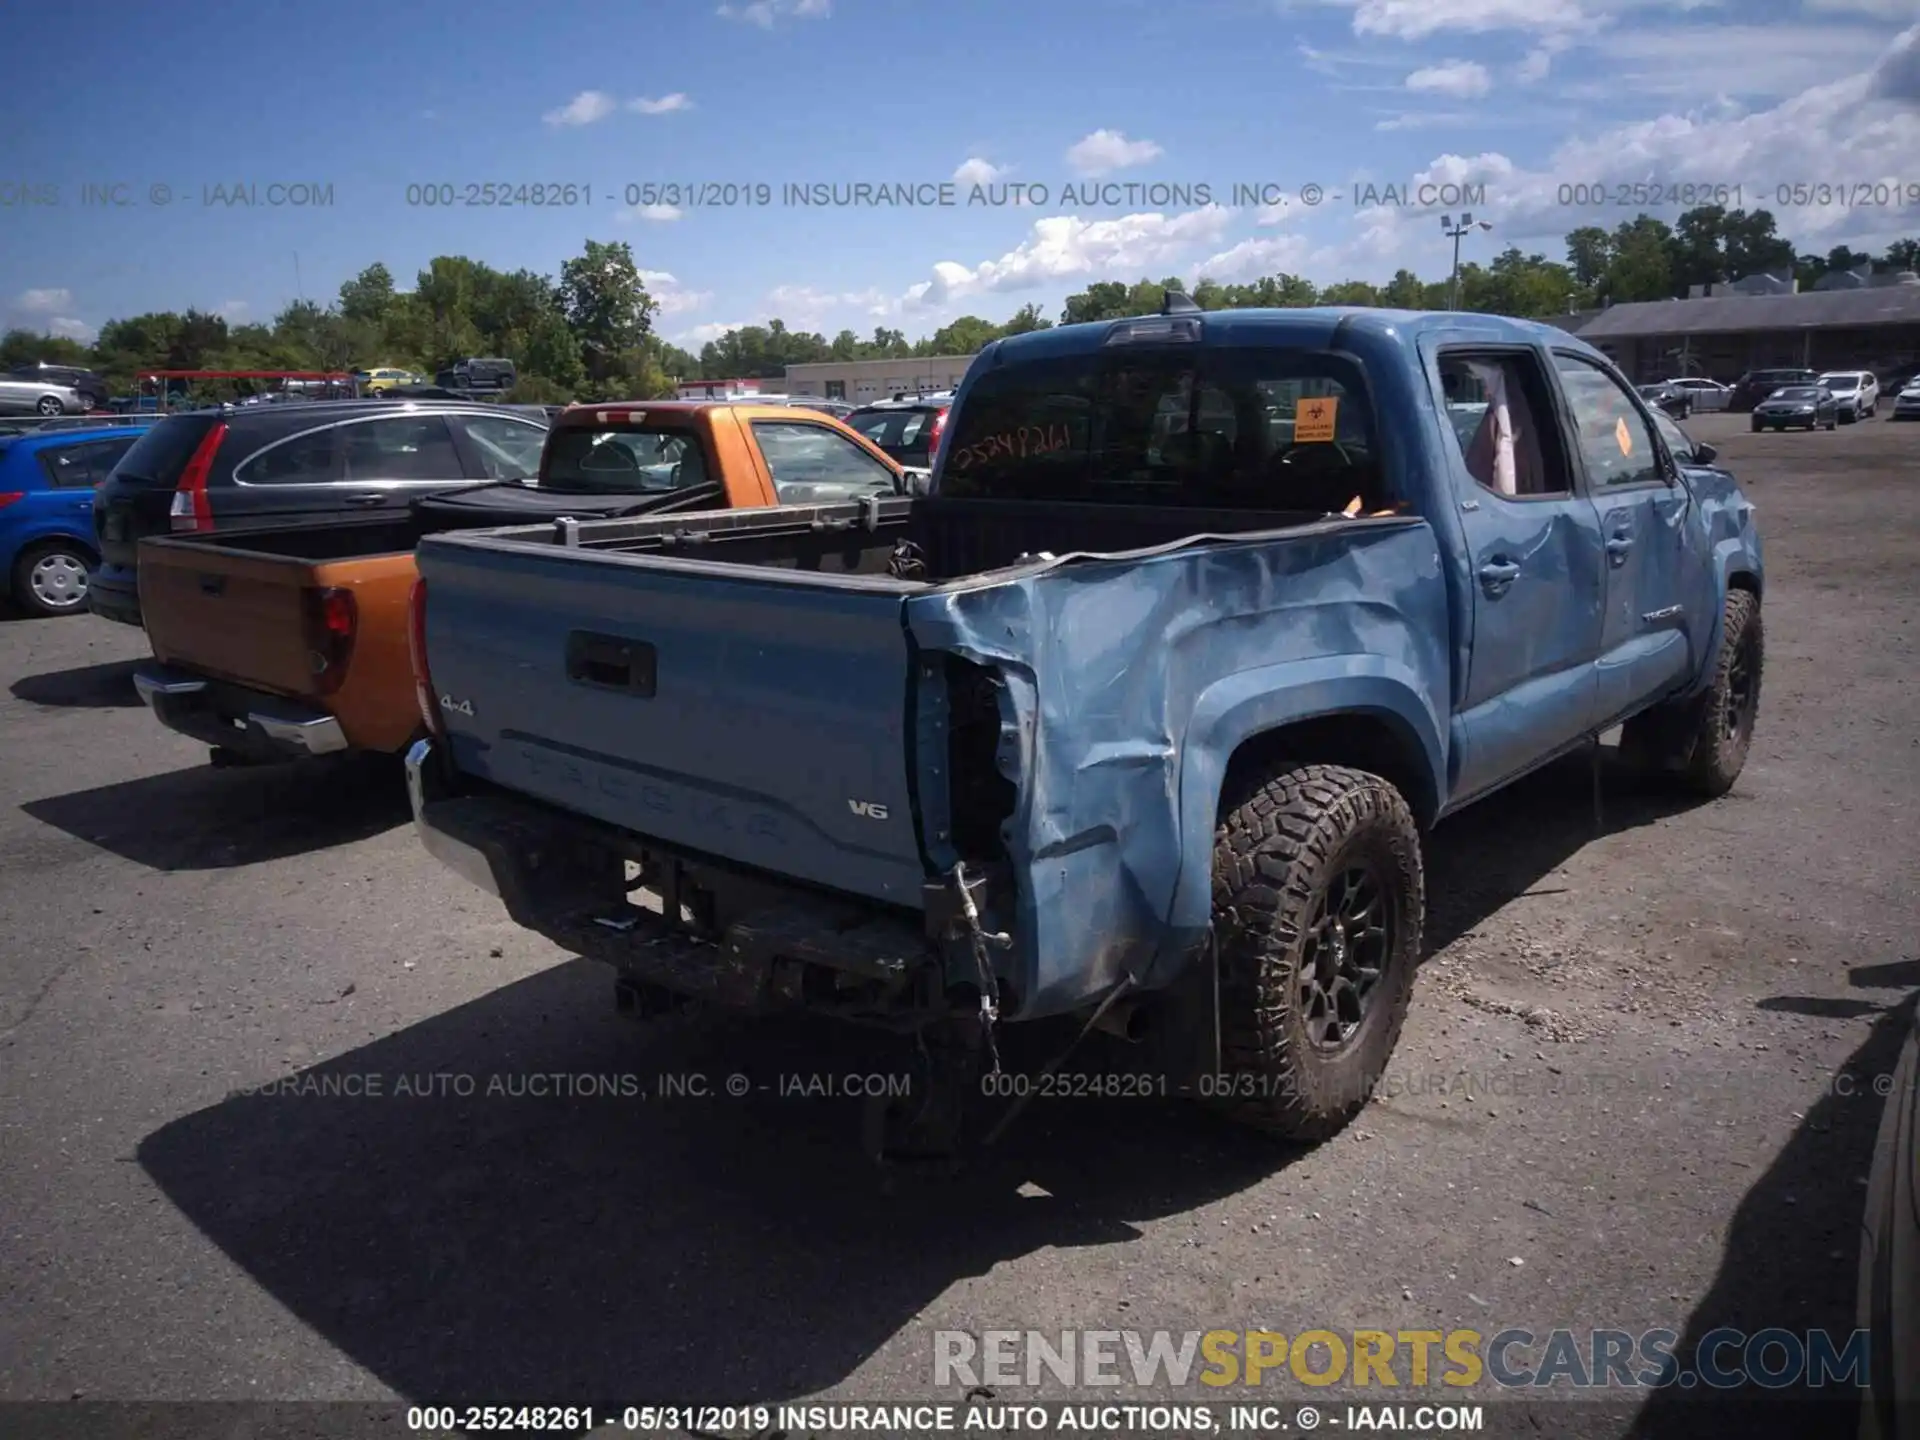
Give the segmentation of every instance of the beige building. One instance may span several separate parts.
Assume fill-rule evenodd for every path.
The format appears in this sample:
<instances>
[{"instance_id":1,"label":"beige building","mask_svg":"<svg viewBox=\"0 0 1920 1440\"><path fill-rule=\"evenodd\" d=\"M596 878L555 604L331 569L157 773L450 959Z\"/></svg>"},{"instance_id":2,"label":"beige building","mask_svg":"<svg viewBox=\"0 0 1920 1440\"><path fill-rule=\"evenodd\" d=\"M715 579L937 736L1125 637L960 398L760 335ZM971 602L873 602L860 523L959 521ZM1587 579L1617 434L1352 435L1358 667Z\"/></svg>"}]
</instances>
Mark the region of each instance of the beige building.
<instances>
[{"instance_id":1,"label":"beige building","mask_svg":"<svg viewBox=\"0 0 1920 1440\"><path fill-rule=\"evenodd\" d=\"M891 398L894 394L951 390L959 384L974 356L956 356L813 363L787 366L784 387L789 395L845 400L860 403Z\"/></svg>"}]
</instances>

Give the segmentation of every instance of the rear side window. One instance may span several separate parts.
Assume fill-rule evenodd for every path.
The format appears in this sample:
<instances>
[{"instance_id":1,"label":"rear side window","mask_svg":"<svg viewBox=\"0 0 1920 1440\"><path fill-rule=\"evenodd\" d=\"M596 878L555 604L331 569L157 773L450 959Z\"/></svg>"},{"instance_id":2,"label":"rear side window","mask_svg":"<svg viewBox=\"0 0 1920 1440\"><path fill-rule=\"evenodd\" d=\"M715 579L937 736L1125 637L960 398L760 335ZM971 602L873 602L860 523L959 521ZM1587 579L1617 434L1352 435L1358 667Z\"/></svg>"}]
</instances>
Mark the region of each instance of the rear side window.
<instances>
[{"instance_id":1,"label":"rear side window","mask_svg":"<svg viewBox=\"0 0 1920 1440\"><path fill-rule=\"evenodd\" d=\"M561 427L552 432L537 480L540 488L569 493L647 494L672 491L708 483L709 473L704 453L696 436L688 431L635 426Z\"/></svg>"},{"instance_id":2,"label":"rear side window","mask_svg":"<svg viewBox=\"0 0 1920 1440\"><path fill-rule=\"evenodd\" d=\"M89 488L103 481L133 444L133 437L91 442L41 450L39 459L50 484L57 488Z\"/></svg>"},{"instance_id":3,"label":"rear side window","mask_svg":"<svg viewBox=\"0 0 1920 1440\"><path fill-rule=\"evenodd\" d=\"M295 435L260 451L235 468L234 479L243 484L319 484L331 482L336 476L334 450L336 429L331 426Z\"/></svg>"},{"instance_id":4,"label":"rear side window","mask_svg":"<svg viewBox=\"0 0 1920 1440\"><path fill-rule=\"evenodd\" d=\"M522 421L497 416L466 416L458 420L466 432L488 478L495 480L520 479L537 475L547 432L545 428Z\"/></svg>"},{"instance_id":5,"label":"rear side window","mask_svg":"<svg viewBox=\"0 0 1920 1440\"><path fill-rule=\"evenodd\" d=\"M948 497L1086 501L1164 506L1293 511L1377 510L1388 504L1371 404L1363 378L1353 362L1331 353L1279 348L1213 348L1108 352L1004 366L981 375L948 425L953 429L942 463L940 492Z\"/></svg>"},{"instance_id":6,"label":"rear side window","mask_svg":"<svg viewBox=\"0 0 1920 1440\"><path fill-rule=\"evenodd\" d=\"M212 416L184 415L164 419L136 440L119 462L116 475L117 480L136 484L173 487L199 444L216 420Z\"/></svg>"},{"instance_id":7,"label":"rear side window","mask_svg":"<svg viewBox=\"0 0 1920 1440\"><path fill-rule=\"evenodd\" d=\"M445 419L438 415L406 415L340 426L339 435L344 480L349 483L387 480L408 481L459 480L465 475Z\"/></svg>"}]
</instances>

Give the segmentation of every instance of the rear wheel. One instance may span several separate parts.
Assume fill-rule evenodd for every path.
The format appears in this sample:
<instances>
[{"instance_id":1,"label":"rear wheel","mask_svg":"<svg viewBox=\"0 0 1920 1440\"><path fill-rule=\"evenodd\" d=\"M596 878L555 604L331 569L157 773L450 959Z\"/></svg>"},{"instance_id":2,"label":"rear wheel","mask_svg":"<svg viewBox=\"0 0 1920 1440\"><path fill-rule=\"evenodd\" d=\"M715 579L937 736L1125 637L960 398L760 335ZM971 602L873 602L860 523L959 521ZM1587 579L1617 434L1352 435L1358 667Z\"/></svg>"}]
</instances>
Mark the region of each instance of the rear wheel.
<instances>
[{"instance_id":1,"label":"rear wheel","mask_svg":"<svg viewBox=\"0 0 1920 1440\"><path fill-rule=\"evenodd\" d=\"M1336 1133L1366 1104L1394 1049L1408 1008L1422 941L1424 881L1419 830L1401 793L1378 775L1339 766L1285 764L1272 769L1222 817L1215 835L1213 917L1219 948L1219 997L1224 1075L1217 1078L1215 1101L1237 1119L1285 1138L1317 1142Z\"/></svg>"},{"instance_id":2,"label":"rear wheel","mask_svg":"<svg viewBox=\"0 0 1920 1440\"><path fill-rule=\"evenodd\" d=\"M63 402L56 396L48 395L40 398L36 403L35 408L37 413L43 416L57 416L63 414L65 408Z\"/></svg>"},{"instance_id":3,"label":"rear wheel","mask_svg":"<svg viewBox=\"0 0 1920 1440\"><path fill-rule=\"evenodd\" d=\"M16 561L12 578L12 593L17 604L30 615L49 617L82 612L87 609L88 582L94 562L92 555L74 542L61 540L40 543L25 550Z\"/></svg>"}]
</instances>

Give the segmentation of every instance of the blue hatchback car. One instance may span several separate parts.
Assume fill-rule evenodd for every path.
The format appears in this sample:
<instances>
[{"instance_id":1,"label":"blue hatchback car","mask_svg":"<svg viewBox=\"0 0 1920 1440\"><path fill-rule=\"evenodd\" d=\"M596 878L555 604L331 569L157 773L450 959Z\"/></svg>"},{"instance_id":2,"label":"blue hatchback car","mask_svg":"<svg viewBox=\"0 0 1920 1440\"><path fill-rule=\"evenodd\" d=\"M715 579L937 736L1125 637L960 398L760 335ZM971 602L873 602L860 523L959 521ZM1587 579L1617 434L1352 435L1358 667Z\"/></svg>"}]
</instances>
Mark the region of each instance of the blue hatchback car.
<instances>
[{"instance_id":1,"label":"blue hatchback car","mask_svg":"<svg viewBox=\"0 0 1920 1440\"><path fill-rule=\"evenodd\" d=\"M90 428L65 428L0 436L0 576L15 604L31 616L51 616L86 612L88 579L97 561L92 510L95 488L150 425L120 424Z\"/></svg>"}]
</instances>

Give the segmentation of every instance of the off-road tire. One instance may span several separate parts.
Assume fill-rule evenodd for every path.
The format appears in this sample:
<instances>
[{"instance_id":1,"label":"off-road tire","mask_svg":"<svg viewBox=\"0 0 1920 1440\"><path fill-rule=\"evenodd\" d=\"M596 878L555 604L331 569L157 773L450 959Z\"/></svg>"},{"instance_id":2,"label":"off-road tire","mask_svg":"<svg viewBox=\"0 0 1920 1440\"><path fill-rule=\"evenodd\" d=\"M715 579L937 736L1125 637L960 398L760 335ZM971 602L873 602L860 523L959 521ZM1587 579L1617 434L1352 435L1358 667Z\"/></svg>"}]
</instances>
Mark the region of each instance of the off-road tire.
<instances>
[{"instance_id":1,"label":"off-road tire","mask_svg":"<svg viewBox=\"0 0 1920 1440\"><path fill-rule=\"evenodd\" d=\"M1335 1135L1367 1103L1396 1045L1407 1012L1421 949L1424 917L1424 879L1419 828L1404 798L1388 781L1371 773L1333 765L1281 764L1231 797L1217 825L1213 869L1213 919L1218 947L1222 1069L1213 1100L1233 1118L1285 1139L1313 1142ZM1333 883L1362 865L1376 877L1388 925L1383 963L1357 1027L1333 1054L1312 1045L1301 1005L1301 967L1317 908Z\"/></svg>"},{"instance_id":2,"label":"off-road tire","mask_svg":"<svg viewBox=\"0 0 1920 1440\"><path fill-rule=\"evenodd\" d=\"M1758 713L1764 665L1764 632L1759 598L1748 590L1730 591L1723 610L1722 640L1705 693L1683 704L1660 706L1628 721L1622 735L1622 756L1638 767L1674 778L1682 787L1712 799L1728 793L1744 767Z\"/></svg>"}]
</instances>

